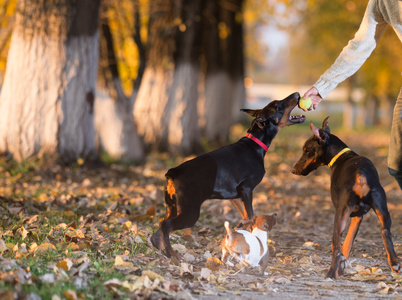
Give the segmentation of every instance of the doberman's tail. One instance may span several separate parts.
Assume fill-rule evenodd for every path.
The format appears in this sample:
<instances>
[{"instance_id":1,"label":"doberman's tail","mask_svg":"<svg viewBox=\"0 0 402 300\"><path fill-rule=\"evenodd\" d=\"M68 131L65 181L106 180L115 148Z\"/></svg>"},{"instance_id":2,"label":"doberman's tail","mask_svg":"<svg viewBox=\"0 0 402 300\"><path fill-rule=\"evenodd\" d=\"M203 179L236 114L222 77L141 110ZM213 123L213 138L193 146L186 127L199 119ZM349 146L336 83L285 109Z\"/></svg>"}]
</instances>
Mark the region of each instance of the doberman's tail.
<instances>
[{"instance_id":1,"label":"doberman's tail","mask_svg":"<svg viewBox=\"0 0 402 300\"><path fill-rule=\"evenodd\" d=\"M353 187L353 190L358 197L362 198L366 196L370 191L370 188L367 182L367 177L360 173L356 175L356 178L355 183Z\"/></svg>"}]
</instances>

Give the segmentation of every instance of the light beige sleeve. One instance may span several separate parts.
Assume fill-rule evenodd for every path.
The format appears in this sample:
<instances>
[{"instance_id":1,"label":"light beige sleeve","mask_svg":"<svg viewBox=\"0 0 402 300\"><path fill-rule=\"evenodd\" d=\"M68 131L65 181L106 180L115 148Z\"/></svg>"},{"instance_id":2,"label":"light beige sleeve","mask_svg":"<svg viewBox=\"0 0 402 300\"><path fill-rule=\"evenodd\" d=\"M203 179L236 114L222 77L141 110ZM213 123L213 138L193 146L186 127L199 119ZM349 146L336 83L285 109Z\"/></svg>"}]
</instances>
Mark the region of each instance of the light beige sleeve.
<instances>
[{"instance_id":1,"label":"light beige sleeve","mask_svg":"<svg viewBox=\"0 0 402 300\"><path fill-rule=\"evenodd\" d=\"M314 85L323 99L340 83L355 73L363 64L372 53L384 32L387 24L381 16L377 9L377 0L370 0L368 4L361 24L353 39L349 41L333 64L319 79Z\"/></svg>"}]
</instances>

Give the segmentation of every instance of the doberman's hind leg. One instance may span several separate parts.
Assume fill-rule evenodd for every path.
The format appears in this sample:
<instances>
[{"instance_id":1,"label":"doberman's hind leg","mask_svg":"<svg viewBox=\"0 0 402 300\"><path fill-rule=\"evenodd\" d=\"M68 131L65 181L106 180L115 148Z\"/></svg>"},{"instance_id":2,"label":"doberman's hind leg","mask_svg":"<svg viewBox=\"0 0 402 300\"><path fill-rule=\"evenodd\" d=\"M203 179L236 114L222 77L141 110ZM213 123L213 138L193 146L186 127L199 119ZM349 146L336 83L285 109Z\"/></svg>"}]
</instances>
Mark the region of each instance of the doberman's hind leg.
<instances>
[{"instance_id":1,"label":"doberman's hind leg","mask_svg":"<svg viewBox=\"0 0 402 300\"><path fill-rule=\"evenodd\" d=\"M395 252L391 235L391 225L392 221L388 210L386 200L386 196L384 191L382 188L378 190L372 191L373 208L382 226L382 238L388 258L388 262L391 268L391 270L399 274L401 270L401 265L398 257Z\"/></svg>"},{"instance_id":2,"label":"doberman's hind leg","mask_svg":"<svg viewBox=\"0 0 402 300\"><path fill-rule=\"evenodd\" d=\"M174 256L178 258L180 257L176 253L171 246L169 239L169 233L173 231L179 230L192 227L198 219L200 214L200 206L195 206L191 207L187 206L182 208L180 213L175 217L171 219L162 221L160 225L161 236L165 248L166 254L169 257Z\"/></svg>"},{"instance_id":3,"label":"doberman's hind leg","mask_svg":"<svg viewBox=\"0 0 402 300\"><path fill-rule=\"evenodd\" d=\"M341 259L341 269L345 269L347 267L348 261L353 244L361 223L363 219L363 216L355 216L350 219L350 223L348 232L343 244L342 248L342 252L343 256Z\"/></svg>"},{"instance_id":4,"label":"doberman's hind leg","mask_svg":"<svg viewBox=\"0 0 402 300\"><path fill-rule=\"evenodd\" d=\"M168 220L173 218L177 216L177 205L176 196L172 191L172 187L173 185L170 180L170 187L169 184L169 180L168 183L167 187L165 191L166 216L165 216L164 220ZM151 236L150 240L153 246L159 250L162 250L164 247L162 239L162 233L160 229L158 229L158 231Z\"/></svg>"}]
</instances>

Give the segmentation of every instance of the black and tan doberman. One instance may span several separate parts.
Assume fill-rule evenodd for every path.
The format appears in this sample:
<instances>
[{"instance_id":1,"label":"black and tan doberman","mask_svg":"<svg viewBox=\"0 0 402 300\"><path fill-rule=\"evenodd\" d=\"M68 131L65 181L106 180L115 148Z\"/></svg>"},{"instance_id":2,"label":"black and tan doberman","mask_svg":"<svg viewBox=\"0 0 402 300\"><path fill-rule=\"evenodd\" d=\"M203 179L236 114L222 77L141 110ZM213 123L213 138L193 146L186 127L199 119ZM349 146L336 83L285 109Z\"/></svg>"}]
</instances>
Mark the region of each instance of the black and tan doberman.
<instances>
[{"instance_id":1,"label":"black and tan doberman","mask_svg":"<svg viewBox=\"0 0 402 300\"><path fill-rule=\"evenodd\" d=\"M282 100L274 100L262 109L253 110L249 109L242 109L254 118L246 136L235 143L197 157L169 170L165 175L167 181L165 193L166 211L166 216L160 224L158 231L150 238L154 247L165 250L167 257L177 256L169 243L169 233L173 231L193 227L199 217L201 204L208 199L238 199L232 201L242 215L243 219L249 220L253 217L252 196L253 190L261 181L265 173L264 162L264 157L273 139L283 127L304 122L305 116L290 116L291 111L297 106L300 97L299 93L295 93Z\"/></svg>"},{"instance_id":2,"label":"black and tan doberman","mask_svg":"<svg viewBox=\"0 0 402 300\"><path fill-rule=\"evenodd\" d=\"M386 195L380 183L376 168L370 160L353 152L348 146L337 137L329 132L328 117L323 122L321 129L311 123L310 127L314 135L306 141L303 147L303 155L294 166L292 172L297 175L306 175L321 166L328 165L331 173L331 199L335 207L335 215L332 245L332 264L325 277L338 278L343 273L346 261L349 257L353 243L364 215L371 209L373 209L382 225L382 238L388 257L388 262L392 270L399 273L400 269L400 262L394 250L391 234L391 218L387 206ZM342 247L341 246L341 237L350 217L350 226Z\"/></svg>"}]
</instances>

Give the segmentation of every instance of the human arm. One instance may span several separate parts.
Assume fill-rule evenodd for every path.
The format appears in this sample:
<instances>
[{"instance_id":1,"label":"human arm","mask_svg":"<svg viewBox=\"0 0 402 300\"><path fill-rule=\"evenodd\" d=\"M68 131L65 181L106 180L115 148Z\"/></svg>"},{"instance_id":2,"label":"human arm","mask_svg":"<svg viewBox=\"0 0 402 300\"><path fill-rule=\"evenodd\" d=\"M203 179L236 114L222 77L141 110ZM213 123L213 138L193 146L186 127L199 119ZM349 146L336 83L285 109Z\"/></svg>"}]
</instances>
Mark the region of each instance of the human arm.
<instances>
[{"instance_id":1,"label":"human arm","mask_svg":"<svg viewBox=\"0 0 402 300\"><path fill-rule=\"evenodd\" d=\"M321 100L325 98L337 85L355 73L372 53L384 32L387 25L378 9L378 0L369 0L365 13L359 28L354 37L344 48L334 63L319 79L305 95L309 93L315 97L320 97L315 100L312 97L313 105L317 106Z\"/></svg>"}]
</instances>

